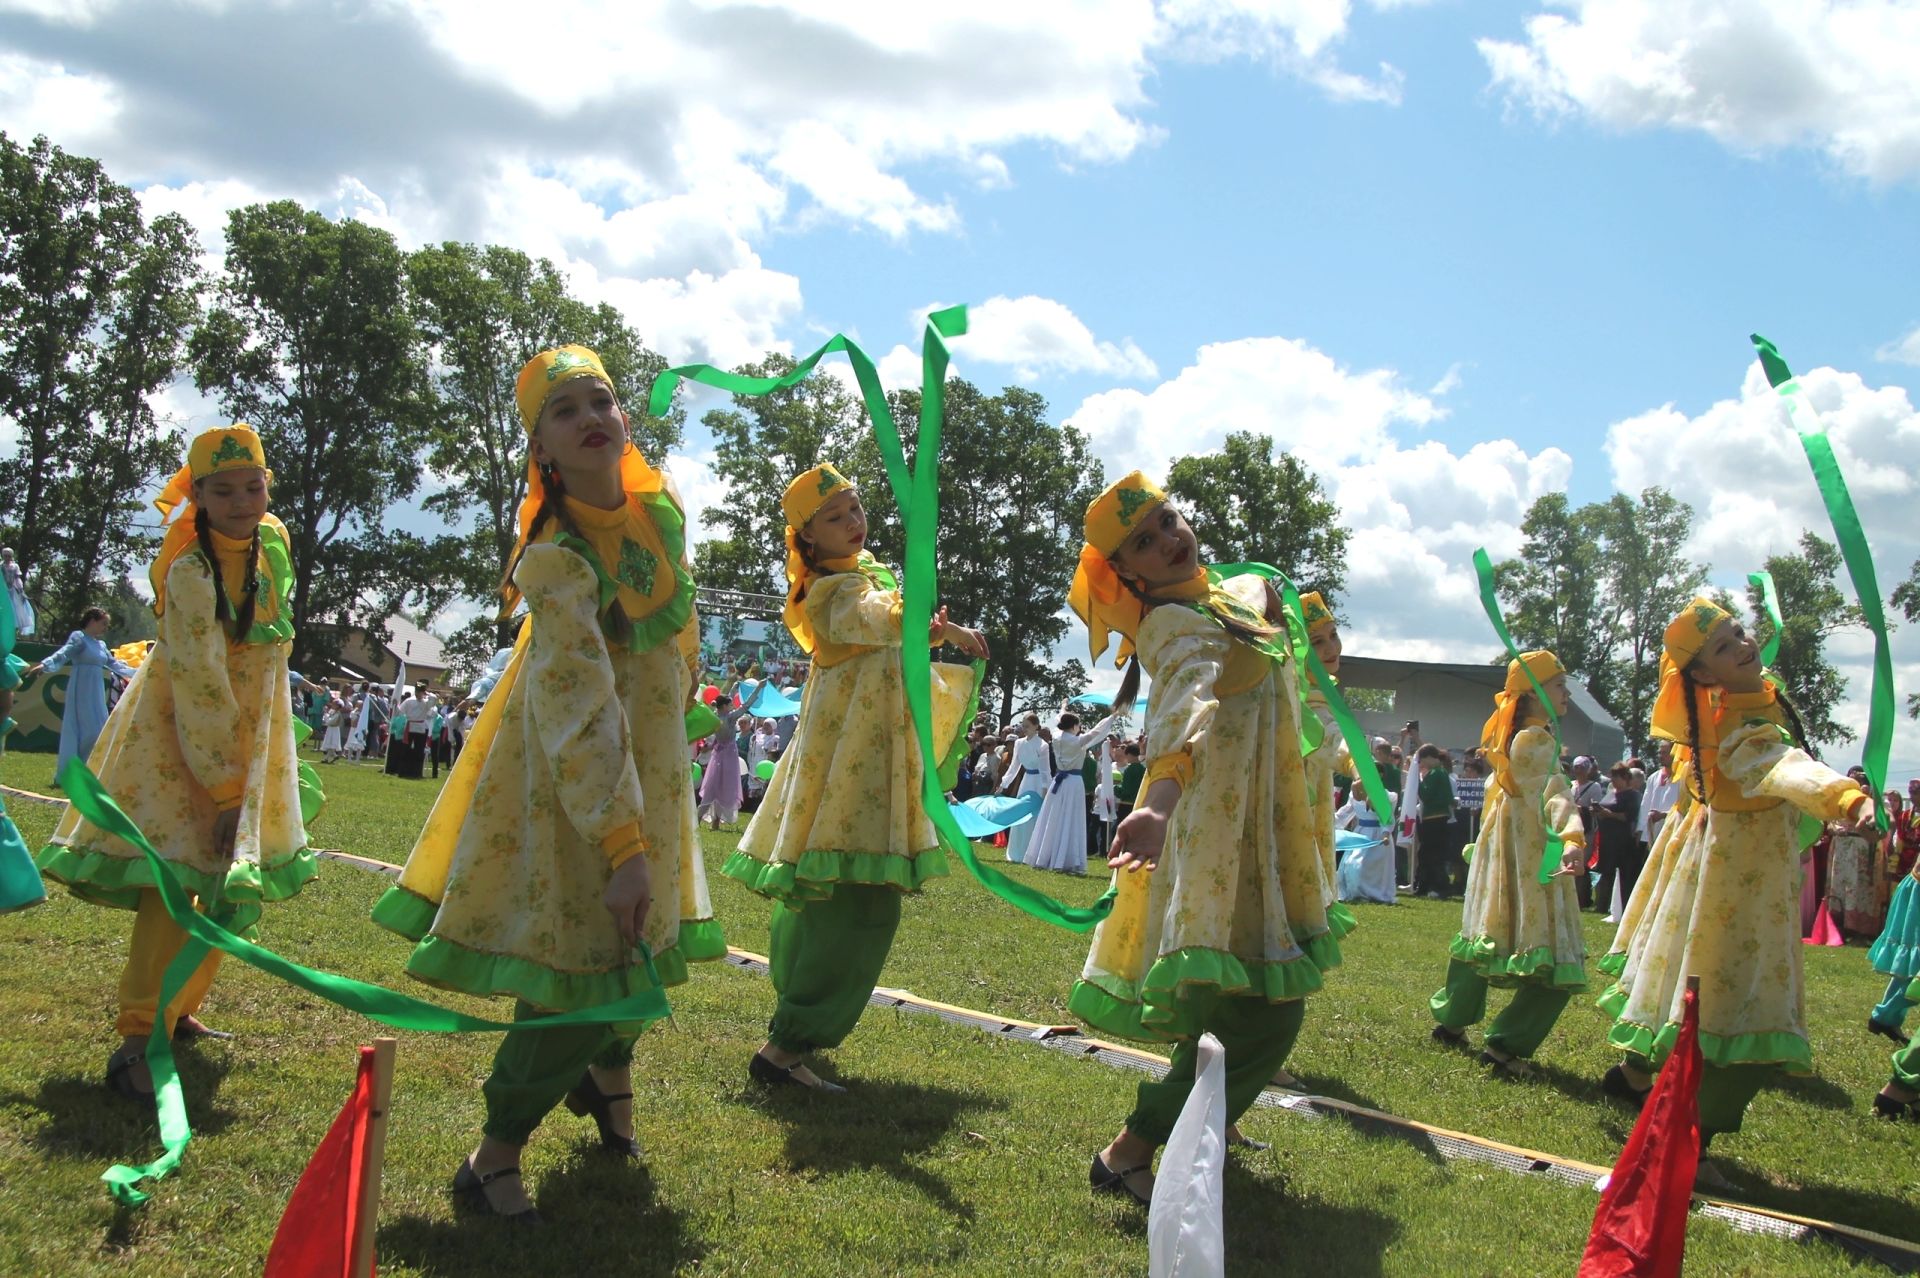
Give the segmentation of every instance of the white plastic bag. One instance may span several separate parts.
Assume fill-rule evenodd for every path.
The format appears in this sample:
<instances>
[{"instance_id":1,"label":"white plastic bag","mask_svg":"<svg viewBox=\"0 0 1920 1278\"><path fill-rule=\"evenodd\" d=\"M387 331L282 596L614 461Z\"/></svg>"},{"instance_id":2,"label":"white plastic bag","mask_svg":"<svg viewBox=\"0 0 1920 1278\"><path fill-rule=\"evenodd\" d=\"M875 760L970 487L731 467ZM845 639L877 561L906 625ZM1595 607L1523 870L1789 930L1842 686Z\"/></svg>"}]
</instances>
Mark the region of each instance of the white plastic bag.
<instances>
[{"instance_id":1,"label":"white plastic bag","mask_svg":"<svg viewBox=\"0 0 1920 1278\"><path fill-rule=\"evenodd\" d=\"M1154 1185L1148 1228L1150 1278L1224 1278L1223 1191L1226 1115L1224 1048L1212 1034L1203 1034L1199 1042L1196 1080L1166 1146Z\"/></svg>"}]
</instances>

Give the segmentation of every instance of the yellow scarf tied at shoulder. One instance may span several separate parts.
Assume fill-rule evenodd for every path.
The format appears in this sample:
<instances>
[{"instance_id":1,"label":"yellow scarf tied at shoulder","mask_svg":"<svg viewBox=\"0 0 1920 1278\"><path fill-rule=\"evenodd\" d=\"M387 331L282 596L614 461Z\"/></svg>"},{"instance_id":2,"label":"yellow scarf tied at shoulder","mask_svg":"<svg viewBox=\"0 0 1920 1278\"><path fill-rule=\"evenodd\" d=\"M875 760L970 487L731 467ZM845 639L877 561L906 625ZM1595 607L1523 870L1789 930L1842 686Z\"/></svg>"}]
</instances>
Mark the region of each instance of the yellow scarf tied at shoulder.
<instances>
[{"instance_id":1,"label":"yellow scarf tied at shoulder","mask_svg":"<svg viewBox=\"0 0 1920 1278\"><path fill-rule=\"evenodd\" d=\"M823 561L811 570L801 552L798 534L830 498L841 491L855 487L831 462L824 462L792 479L783 494L782 507L786 522L785 537L787 552L785 573L789 588L787 601L783 609L783 622L801 649L810 654L815 650L816 636L803 604L809 585L822 576L854 570L862 559L872 559L864 552L848 559Z\"/></svg>"},{"instance_id":2,"label":"yellow scarf tied at shoulder","mask_svg":"<svg viewBox=\"0 0 1920 1278\"><path fill-rule=\"evenodd\" d=\"M176 559L198 546L197 508L193 498L193 483L224 471L262 469L270 486L272 478L258 433L242 422L201 432L190 444L187 463L173 475L154 502L166 530L160 550L150 569L150 581L154 594L154 616L163 616L166 603L166 575ZM230 599L238 599L245 573L244 553L236 570L228 561L210 566L221 574ZM261 621L275 620L278 601L261 596L256 602L256 616ZM261 522L287 540L285 526L270 513ZM264 564L256 564L257 571L265 572Z\"/></svg>"},{"instance_id":3,"label":"yellow scarf tied at shoulder","mask_svg":"<svg viewBox=\"0 0 1920 1278\"><path fill-rule=\"evenodd\" d=\"M1515 730L1546 721L1545 707L1537 707L1524 723L1516 720L1521 697L1531 694L1535 680L1543 685L1550 679L1566 673L1556 655L1547 649L1524 652L1518 661L1509 661L1503 688L1495 697L1495 711L1483 726L1479 748L1504 785L1510 770L1508 747Z\"/></svg>"}]
</instances>

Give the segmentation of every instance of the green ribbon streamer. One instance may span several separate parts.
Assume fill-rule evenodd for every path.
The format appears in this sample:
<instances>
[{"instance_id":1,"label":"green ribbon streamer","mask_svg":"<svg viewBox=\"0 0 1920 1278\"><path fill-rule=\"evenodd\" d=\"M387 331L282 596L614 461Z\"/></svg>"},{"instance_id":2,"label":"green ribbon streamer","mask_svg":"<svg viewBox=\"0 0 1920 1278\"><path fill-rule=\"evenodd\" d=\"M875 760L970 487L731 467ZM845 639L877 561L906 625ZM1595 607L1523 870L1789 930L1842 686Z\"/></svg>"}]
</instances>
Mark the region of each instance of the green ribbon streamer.
<instances>
[{"instance_id":1,"label":"green ribbon streamer","mask_svg":"<svg viewBox=\"0 0 1920 1278\"><path fill-rule=\"evenodd\" d=\"M750 398L797 385L828 353L845 352L854 369L906 535L902 596L902 656L904 689L923 760L923 803L940 843L988 891L1036 919L1077 932L1088 931L1110 912L1117 889L1111 888L1089 908L1069 906L982 863L952 817L939 786L939 761L934 755L931 702L931 649L912 638L928 631L937 594L938 462L944 418L944 387L950 354L942 338L964 334L968 322L964 305L930 314L923 337L921 410L914 468L908 468L900 432L870 358L844 334L836 335L781 378L753 378L701 364L666 369L654 380L648 411L657 417L669 411L674 390L682 378Z\"/></svg>"},{"instance_id":2,"label":"green ribbon streamer","mask_svg":"<svg viewBox=\"0 0 1920 1278\"><path fill-rule=\"evenodd\" d=\"M1886 832L1890 818L1883 800L1895 717L1895 696L1888 629L1876 573L1865 534L1825 427L1774 344L1759 334L1750 337L1770 383L1785 401L1832 524L1860 606L1874 639L1874 660L1868 728L1861 763L1868 775L1878 830Z\"/></svg>"},{"instance_id":3,"label":"green ribbon streamer","mask_svg":"<svg viewBox=\"0 0 1920 1278\"><path fill-rule=\"evenodd\" d=\"M1361 779L1367 786L1370 804L1385 831L1393 832L1392 808L1385 794L1385 787L1372 753L1370 738L1360 726L1341 690L1308 641L1296 644L1295 650L1316 687L1322 692ZM1306 632L1303 607L1297 587L1284 572L1263 563L1252 562L1221 566L1214 569L1224 577L1249 573L1277 582L1291 623L1303 637Z\"/></svg>"},{"instance_id":4,"label":"green ribbon streamer","mask_svg":"<svg viewBox=\"0 0 1920 1278\"><path fill-rule=\"evenodd\" d=\"M1774 580L1769 572L1759 571L1748 574L1748 582L1760 591L1763 611L1771 626L1771 634L1761 649L1760 658L1762 666L1771 670L1777 658L1782 639L1783 627Z\"/></svg>"},{"instance_id":5,"label":"green ribbon streamer","mask_svg":"<svg viewBox=\"0 0 1920 1278\"><path fill-rule=\"evenodd\" d=\"M1556 768L1563 749L1560 717L1540 682L1524 661L1511 635L1497 600L1492 563L1485 548L1478 548L1473 556L1483 607L1511 660L1519 663L1528 680L1537 701L1548 717L1554 735ZM1542 825L1545 835L1538 878L1542 885L1550 882L1564 855L1564 843L1548 820L1543 799L1541 809Z\"/></svg>"},{"instance_id":6,"label":"green ribbon streamer","mask_svg":"<svg viewBox=\"0 0 1920 1278\"><path fill-rule=\"evenodd\" d=\"M168 915L189 937L163 976L159 1007L163 1009L173 1000L210 949L217 949L324 999L394 1028L442 1033L537 1032L576 1025L645 1022L666 1018L671 1013L651 956L643 943L639 948L652 988L600 1006L522 1022L500 1022L467 1015L377 986L305 967L237 936L198 911L168 865L82 761L75 759L61 773L60 782L76 812L102 830L142 852ZM115 1165L101 1176L116 1202L135 1208L151 1196L139 1183L164 1177L178 1165L192 1133L172 1053L165 1016L158 1015L145 1056L153 1081L164 1154L154 1162L138 1167Z\"/></svg>"}]
</instances>

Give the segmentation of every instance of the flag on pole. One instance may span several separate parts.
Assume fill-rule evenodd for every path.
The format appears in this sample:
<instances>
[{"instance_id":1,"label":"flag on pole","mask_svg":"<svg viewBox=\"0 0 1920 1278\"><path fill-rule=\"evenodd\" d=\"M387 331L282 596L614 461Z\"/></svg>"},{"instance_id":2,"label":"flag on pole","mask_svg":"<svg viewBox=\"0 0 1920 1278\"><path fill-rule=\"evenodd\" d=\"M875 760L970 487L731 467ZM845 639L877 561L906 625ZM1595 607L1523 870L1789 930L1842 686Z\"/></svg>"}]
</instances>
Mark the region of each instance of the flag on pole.
<instances>
[{"instance_id":1,"label":"flag on pole","mask_svg":"<svg viewBox=\"0 0 1920 1278\"><path fill-rule=\"evenodd\" d=\"M374 1272L372 1246L384 1143L384 1122L391 1082L393 1039L382 1038L378 1047L361 1046L355 1087L292 1192L267 1257L264 1278L370 1278Z\"/></svg>"},{"instance_id":2,"label":"flag on pole","mask_svg":"<svg viewBox=\"0 0 1920 1278\"><path fill-rule=\"evenodd\" d=\"M1698 977L1689 978L1680 1033L1605 1187L1578 1272L1579 1278L1680 1278L1687 1220L1701 1148L1697 1093L1704 1066L1698 1044Z\"/></svg>"}]
</instances>

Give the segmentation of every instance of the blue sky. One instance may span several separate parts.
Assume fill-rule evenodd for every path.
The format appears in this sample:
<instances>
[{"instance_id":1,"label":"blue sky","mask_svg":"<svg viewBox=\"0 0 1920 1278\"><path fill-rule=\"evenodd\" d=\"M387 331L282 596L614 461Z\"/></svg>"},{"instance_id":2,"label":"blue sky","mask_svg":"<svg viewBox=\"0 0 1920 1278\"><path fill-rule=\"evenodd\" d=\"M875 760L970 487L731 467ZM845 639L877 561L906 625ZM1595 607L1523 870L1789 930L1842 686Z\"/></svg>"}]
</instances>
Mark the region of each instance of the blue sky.
<instances>
[{"instance_id":1,"label":"blue sky","mask_svg":"<svg viewBox=\"0 0 1920 1278\"><path fill-rule=\"evenodd\" d=\"M582 293L614 302L669 357L730 363L852 331L896 380L912 380L917 314L936 303L974 303L974 334L956 345L956 371L988 387L1021 382L1090 434L1112 472L1215 446L1228 429L1264 430L1319 471L1354 531L1344 620L1353 652L1479 660L1492 651L1466 562L1477 544L1511 555L1527 502L1564 486L1580 501L1661 482L1697 507L1696 551L1726 585L1824 519L1797 447L1753 368L1745 334L1766 332L1801 369L1848 465L1888 590L1920 553L1910 511L1920 477L1920 422L1909 392L1920 366L1920 9L1886 0L1601 0L1472 4L1428 0L1127 0L966 6L559 0L539 29L593 31L600 56L554 61L528 42L525 10L503 0L401 0L367 5L0 2L0 127L100 157L154 209L186 213L215 259L227 208L282 195L387 227L408 246L449 237L507 243L560 261ZM669 461L695 508L719 498L698 430ZM1833 650L1856 683L1842 717L1864 722L1865 644L1848 635ZM219 410L180 386L162 398L182 426L210 424ZM1902 686L1920 686L1920 636L1896 636ZM1896 770L1920 773L1920 734L1903 719Z\"/></svg>"}]
</instances>

